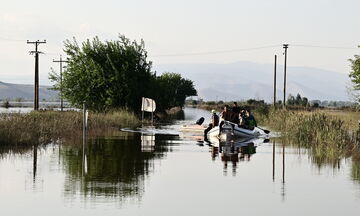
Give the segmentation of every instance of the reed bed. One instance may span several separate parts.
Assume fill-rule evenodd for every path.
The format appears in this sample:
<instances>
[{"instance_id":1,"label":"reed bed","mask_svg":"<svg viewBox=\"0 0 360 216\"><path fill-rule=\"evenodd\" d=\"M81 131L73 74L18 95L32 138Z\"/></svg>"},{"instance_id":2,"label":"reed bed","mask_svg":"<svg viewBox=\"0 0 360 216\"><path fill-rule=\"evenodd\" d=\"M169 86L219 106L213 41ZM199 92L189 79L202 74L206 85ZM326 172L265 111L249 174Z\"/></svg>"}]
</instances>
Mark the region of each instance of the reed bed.
<instances>
[{"instance_id":1,"label":"reed bed","mask_svg":"<svg viewBox=\"0 0 360 216\"><path fill-rule=\"evenodd\" d=\"M353 156L359 149L359 136L360 134L358 130L352 130L350 125L343 119L335 115L329 115L328 113L319 111L311 112L288 111L280 110L270 110L268 115L259 115L261 120L261 124L266 125L270 128L276 131L280 131L285 142L290 144L297 145L310 149L311 155L318 164L326 162L331 163L345 157Z\"/></svg>"},{"instance_id":2,"label":"reed bed","mask_svg":"<svg viewBox=\"0 0 360 216\"><path fill-rule=\"evenodd\" d=\"M42 144L47 143L68 137L81 135L82 131L82 113L71 111L65 112L45 111L43 112L33 112L26 114L15 113L5 114L0 114L0 146L8 145L12 146ZM100 135L112 129L117 129L123 127L129 127L133 128L139 126L140 122L134 114L124 110L117 110L105 113L89 113L89 135Z\"/></svg>"}]
</instances>

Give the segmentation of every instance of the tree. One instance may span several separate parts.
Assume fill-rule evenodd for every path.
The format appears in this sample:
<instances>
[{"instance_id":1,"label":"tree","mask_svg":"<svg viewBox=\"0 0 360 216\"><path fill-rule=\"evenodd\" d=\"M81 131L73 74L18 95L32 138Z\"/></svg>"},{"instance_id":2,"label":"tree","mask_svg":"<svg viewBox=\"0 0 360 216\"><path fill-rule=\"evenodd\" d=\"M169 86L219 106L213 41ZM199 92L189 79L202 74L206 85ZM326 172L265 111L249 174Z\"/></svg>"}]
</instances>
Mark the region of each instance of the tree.
<instances>
[{"instance_id":1,"label":"tree","mask_svg":"<svg viewBox=\"0 0 360 216\"><path fill-rule=\"evenodd\" d=\"M193 85L193 81L186 79L182 78L180 74L167 72L156 78L157 93L155 92L156 97L155 98L158 102L160 110L164 110L173 107L184 107L186 97L192 96L196 96L197 92Z\"/></svg>"},{"instance_id":2,"label":"tree","mask_svg":"<svg viewBox=\"0 0 360 216\"><path fill-rule=\"evenodd\" d=\"M351 70L349 76L351 80L354 85L355 86L353 86L355 90L360 90L360 55L354 55L354 59L349 59L349 61L351 64ZM359 47L360 49L360 46Z\"/></svg>"},{"instance_id":3,"label":"tree","mask_svg":"<svg viewBox=\"0 0 360 216\"><path fill-rule=\"evenodd\" d=\"M79 46L75 38L71 41L66 39L64 51L68 57L68 64L66 69L63 73L63 81L60 83L60 76L53 71L49 74L49 78L55 82L54 89L58 90L62 89L62 96L77 107L81 107L84 102L89 109L96 111L105 111L109 109L122 107L139 113L141 106L141 97L147 97L156 99L158 108L165 109L175 106L184 106L186 96L196 95L196 91L191 80L184 79L178 74L167 73L159 77L151 70L152 62L148 61L144 41L139 42L132 41L120 34L118 40L101 42L97 36L91 41L88 39Z\"/></svg>"}]
</instances>

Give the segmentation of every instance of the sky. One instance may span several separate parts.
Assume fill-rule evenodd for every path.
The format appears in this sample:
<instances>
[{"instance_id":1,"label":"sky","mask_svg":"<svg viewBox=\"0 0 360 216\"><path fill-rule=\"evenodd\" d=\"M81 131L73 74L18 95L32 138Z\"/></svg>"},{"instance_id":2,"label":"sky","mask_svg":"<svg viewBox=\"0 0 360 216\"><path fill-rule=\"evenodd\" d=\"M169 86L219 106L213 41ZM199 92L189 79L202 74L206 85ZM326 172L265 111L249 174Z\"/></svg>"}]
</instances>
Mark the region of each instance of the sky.
<instances>
[{"instance_id":1,"label":"sky","mask_svg":"<svg viewBox=\"0 0 360 216\"><path fill-rule=\"evenodd\" d=\"M26 40L42 40L46 39L47 43L39 45L39 50L45 52L40 58L40 85L49 85L48 74L51 67L58 71L60 66L51 60L59 58L63 48L63 41L75 37L78 42L97 36L102 40L115 40L120 33L133 40L144 39L149 58L155 66L162 64L198 63L213 63L222 64L240 61L248 61L264 64L273 64L274 55L278 55L278 64L284 64L282 43L290 44L288 51L288 65L320 68L346 74L350 71L348 59L359 53L360 37L360 29L358 25L360 0L246 0L130 0L104 0L100 1L86 0L64 0L60 1L40 0L25 1L13 0L0 0L0 81L7 82L32 84L34 75L34 57L28 54L35 46L27 44Z\"/></svg>"}]
</instances>

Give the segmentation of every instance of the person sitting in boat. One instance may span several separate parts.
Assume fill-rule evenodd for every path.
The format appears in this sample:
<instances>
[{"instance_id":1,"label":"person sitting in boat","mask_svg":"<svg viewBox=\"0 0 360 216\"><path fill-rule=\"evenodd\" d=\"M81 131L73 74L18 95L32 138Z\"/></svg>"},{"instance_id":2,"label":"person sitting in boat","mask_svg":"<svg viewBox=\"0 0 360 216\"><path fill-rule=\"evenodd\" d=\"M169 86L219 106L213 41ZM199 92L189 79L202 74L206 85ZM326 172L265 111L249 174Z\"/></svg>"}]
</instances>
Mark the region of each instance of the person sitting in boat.
<instances>
[{"instance_id":1,"label":"person sitting in boat","mask_svg":"<svg viewBox=\"0 0 360 216\"><path fill-rule=\"evenodd\" d=\"M255 128L253 127L257 127L257 123L254 116L251 114L250 110L245 110L244 116L243 114L240 124L240 128L241 127L252 130Z\"/></svg>"},{"instance_id":2,"label":"person sitting in boat","mask_svg":"<svg viewBox=\"0 0 360 216\"><path fill-rule=\"evenodd\" d=\"M217 115L215 110L210 111L212 112L211 122L208 127L204 130L204 140L207 141L207 133L214 127L219 125L219 116Z\"/></svg>"}]
</instances>

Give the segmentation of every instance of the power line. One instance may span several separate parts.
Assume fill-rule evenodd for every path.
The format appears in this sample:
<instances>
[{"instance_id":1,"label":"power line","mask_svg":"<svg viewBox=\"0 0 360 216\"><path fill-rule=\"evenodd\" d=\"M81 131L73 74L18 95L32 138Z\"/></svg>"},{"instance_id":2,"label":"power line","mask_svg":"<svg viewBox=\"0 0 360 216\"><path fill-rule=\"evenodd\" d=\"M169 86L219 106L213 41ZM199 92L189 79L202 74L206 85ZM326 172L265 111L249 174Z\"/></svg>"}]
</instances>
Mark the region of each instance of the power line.
<instances>
[{"instance_id":1,"label":"power line","mask_svg":"<svg viewBox=\"0 0 360 216\"><path fill-rule=\"evenodd\" d=\"M24 39L12 39L0 36L0 40L5 41L19 42L23 42L26 40Z\"/></svg>"},{"instance_id":2,"label":"power line","mask_svg":"<svg viewBox=\"0 0 360 216\"><path fill-rule=\"evenodd\" d=\"M328 46L312 45L296 44L290 44L291 46L298 47L313 48L331 49L358 49L358 47L344 47L332 46Z\"/></svg>"},{"instance_id":3,"label":"power line","mask_svg":"<svg viewBox=\"0 0 360 216\"><path fill-rule=\"evenodd\" d=\"M203 52L185 53L171 54L167 54L149 55L152 57L170 57L183 56L187 56L204 55L208 55L226 53L239 52L246 51L257 50L261 49L272 48L280 46L281 45L268 45L270 46L266 46L247 48L243 48L227 50L209 51Z\"/></svg>"}]
</instances>

